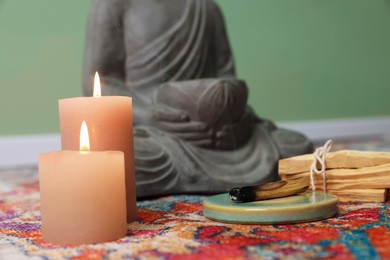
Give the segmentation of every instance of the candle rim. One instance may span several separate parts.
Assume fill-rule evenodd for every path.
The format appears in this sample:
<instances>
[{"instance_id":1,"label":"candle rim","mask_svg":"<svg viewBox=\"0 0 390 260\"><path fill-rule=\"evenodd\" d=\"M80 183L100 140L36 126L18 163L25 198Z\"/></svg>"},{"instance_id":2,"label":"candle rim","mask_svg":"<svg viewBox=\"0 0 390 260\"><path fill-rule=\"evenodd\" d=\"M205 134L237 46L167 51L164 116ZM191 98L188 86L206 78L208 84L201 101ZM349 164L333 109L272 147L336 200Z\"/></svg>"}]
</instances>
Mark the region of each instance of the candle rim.
<instances>
[{"instance_id":1,"label":"candle rim","mask_svg":"<svg viewBox=\"0 0 390 260\"><path fill-rule=\"evenodd\" d=\"M114 98L118 99L119 98L128 100L128 99L132 100L132 97L130 96L121 96L117 95L115 96L102 96L99 98L94 98L91 96L72 97L60 99L57 101L60 103L66 102L68 100L74 100L85 99L96 100L96 102L100 102L97 100L105 100Z\"/></svg>"},{"instance_id":2,"label":"candle rim","mask_svg":"<svg viewBox=\"0 0 390 260\"><path fill-rule=\"evenodd\" d=\"M57 154L79 154L86 155L101 154L105 153L114 154L120 154L124 155L124 152L119 150L93 150L86 153L82 153L81 151L77 150L72 150L66 149L68 150L60 150L43 153L39 154L39 157L43 156L47 156Z\"/></svg>"}]
</instances>

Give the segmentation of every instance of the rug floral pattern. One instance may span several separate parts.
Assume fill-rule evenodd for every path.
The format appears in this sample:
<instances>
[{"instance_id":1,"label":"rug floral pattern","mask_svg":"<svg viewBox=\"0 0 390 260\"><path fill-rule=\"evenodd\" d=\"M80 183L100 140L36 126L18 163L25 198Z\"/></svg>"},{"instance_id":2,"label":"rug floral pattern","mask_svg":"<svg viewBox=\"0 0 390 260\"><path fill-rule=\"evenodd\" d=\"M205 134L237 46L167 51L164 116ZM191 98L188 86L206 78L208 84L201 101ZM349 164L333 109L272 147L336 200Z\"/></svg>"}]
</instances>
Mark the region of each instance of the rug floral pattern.
<instances>
[{"instance_id":1,"label":"rug floral pattern","mask_svg":"<svg viewBox=\"0 0 390 260\"><path fill-rule=\"evenodd\" d=\"M326 220L307 223L283 225L247 225L227 224L211 221L204 217L202 211L202 202L205 196L170 196L138 202L138 221L128 225L128 236L114 242L74 246L59 246L44 242L41 237L41 229L37 172L35 168L13 170L0 170L0 259L20 260L27 259L187 259L337 259L390 259L390 203L341 203L338 216Z\"/></svg>"}]
</instances>

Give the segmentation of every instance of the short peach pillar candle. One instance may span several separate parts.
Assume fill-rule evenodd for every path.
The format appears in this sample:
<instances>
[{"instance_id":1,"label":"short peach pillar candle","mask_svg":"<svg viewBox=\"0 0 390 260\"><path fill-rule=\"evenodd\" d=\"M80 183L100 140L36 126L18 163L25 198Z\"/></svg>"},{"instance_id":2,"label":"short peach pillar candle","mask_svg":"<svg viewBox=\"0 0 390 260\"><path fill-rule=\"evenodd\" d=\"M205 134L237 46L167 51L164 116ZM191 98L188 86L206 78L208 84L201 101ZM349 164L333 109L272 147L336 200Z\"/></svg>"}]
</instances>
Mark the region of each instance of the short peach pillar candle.
<instances>
[{"instance_id":1,"label":"short peach pillar candle","mask_svg":"<svg viewBox=\"0 0 390 260\"><path fill-rule=\"evenodd\" d=\"M120 151L90 152L87 145L81 143L79 151L64 151L47 153L39 155L39 177L42 224L42 235L44 241L59 244L78 244L95 243L115 240L125 236L127 231L125 191L124 153ZM87 128L83 126L84 136Z\"/></svg>"},{"instance_id":2,"label":"short peach pillar candle","mask_svg":"<svg viewBox=\"0 0 390 260\"><path fill-rule=\"evenodd\" d=\"M98 74L95 75L94 93L93 97L78 97L59 100L59 110L62 150L78 150L78 133L80 124L84 120L87 122L90 130L90 141L93 145L91 150L96 151L115 150L124 152L125 158L126 193L127 209L127 218L128 224L136 219L136 190L134 170L133 131L132 106L132 101L131 97L121 96L101 96L100 83Z\"/></svg>"}]
</instances>

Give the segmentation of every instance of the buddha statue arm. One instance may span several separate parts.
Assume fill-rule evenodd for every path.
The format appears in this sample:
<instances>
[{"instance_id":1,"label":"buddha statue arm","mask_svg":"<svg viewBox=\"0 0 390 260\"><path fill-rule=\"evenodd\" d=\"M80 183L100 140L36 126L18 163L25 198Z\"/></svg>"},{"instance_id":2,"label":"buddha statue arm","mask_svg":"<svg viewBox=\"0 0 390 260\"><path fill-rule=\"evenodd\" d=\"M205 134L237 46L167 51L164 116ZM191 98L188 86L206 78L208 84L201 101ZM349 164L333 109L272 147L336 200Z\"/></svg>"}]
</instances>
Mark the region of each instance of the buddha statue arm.
<instances>
[{"instance_id":1,"label":"buddha statue arm","mask_svg":"<svg viewBox=\"0 0 390 260\"><path fill-rule=\"evenodd\" d=\"M212 6L211 11L213 14L214 24L215 24L214 28L215 32L214 33L214 45L216 58L217 72L217 77L235 77L235 70L234 59L229 42L226 29L223 15L220 9L215 2Z\"/></svg>"},{"instance_id":2,"label":"buddha statue arm","mask_svg":"<svg viewBox=\"0 0 390 260\"><path fill-rule=\"evenodd\" d=\"M123 30L122 17L126 1L120 0L114 0L110 1L102 0L95 0L92 4L89 16L85 49L84 56L83 81L84 95L91 96L93 91L93 80L95 72L98 71L102 79L102 85L108 88L103 88L103 94L116 95L130 95L124 87L125 83L125 72L124 68L125 56L125 50L123 40Z\"/></svg>"}]
</instances>

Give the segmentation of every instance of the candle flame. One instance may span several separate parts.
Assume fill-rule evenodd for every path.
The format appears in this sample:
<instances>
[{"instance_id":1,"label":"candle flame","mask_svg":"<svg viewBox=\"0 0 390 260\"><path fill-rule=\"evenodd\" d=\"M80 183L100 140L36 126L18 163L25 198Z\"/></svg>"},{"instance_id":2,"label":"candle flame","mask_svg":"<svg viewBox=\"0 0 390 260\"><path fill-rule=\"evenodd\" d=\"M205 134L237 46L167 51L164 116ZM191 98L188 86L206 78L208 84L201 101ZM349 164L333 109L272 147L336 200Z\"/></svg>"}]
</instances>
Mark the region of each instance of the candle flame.
<instances>
[{"instance_id":1,"label":"candle flame","mask_svg":"<svg viewBox=\"0 0 390 260\"><path fill-rule=\"evenodd\" d=\"M90 151L90 145L89 138L88 129L87 125L85 121L83 121L81 126L80 135L80 151L82 151L86 152Z\"/></svg>"},{"instance_id":2,"label":"candle flame","mask_svg":"<svg viewBox=\"0 0 390 260\"><path fill-rule=\"evenodd\" d=\"M93 97L101 97L101 87L100 78L98 72L96 72L95 75L94 80Z\"/></svg>"}]
</instances>

